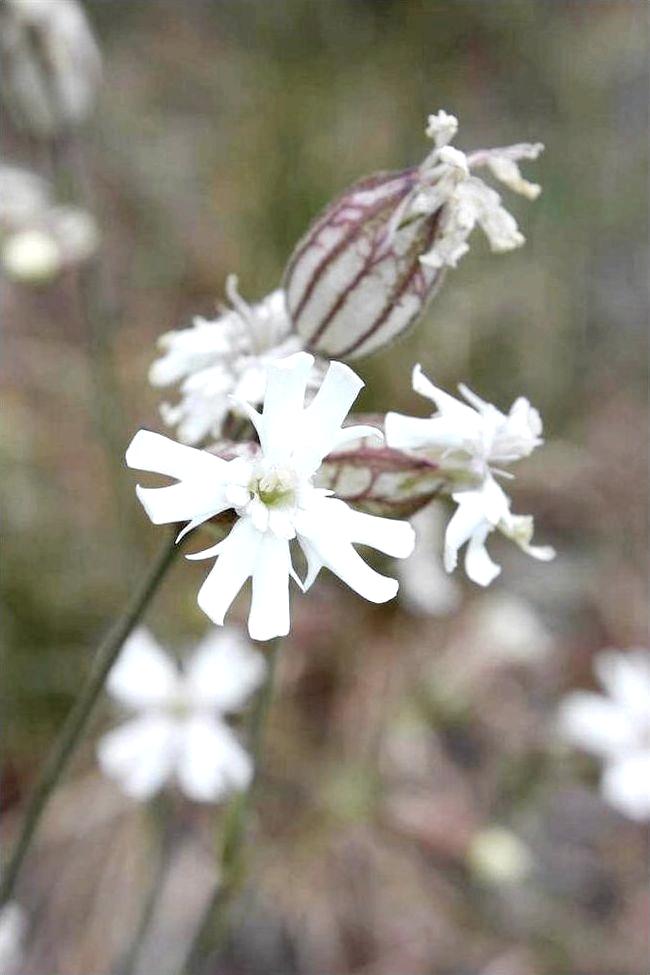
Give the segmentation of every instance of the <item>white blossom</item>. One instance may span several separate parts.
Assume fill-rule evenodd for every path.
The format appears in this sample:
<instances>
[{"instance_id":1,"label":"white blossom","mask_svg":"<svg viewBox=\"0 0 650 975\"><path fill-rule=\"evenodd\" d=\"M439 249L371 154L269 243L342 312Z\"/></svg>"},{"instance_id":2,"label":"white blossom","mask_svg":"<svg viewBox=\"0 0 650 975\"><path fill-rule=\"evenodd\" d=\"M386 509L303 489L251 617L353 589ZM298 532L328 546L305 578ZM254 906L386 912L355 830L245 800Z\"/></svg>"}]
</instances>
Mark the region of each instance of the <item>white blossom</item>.
<instances>
[{"instance_id":1,"label":"white blossom","mask_svg":"<svg viewBox=\"0 0 650 975\"><path fill-rule=\"evenodd\" d=\"M604 765L601 786L602 795L607 802L626 816L637 821L650 820L650 650L635 648L624 653L611 651L601 653L595 658L594 669L605 694L585 691L576 691L566 696L559 709L558 723L561 734L574 745L599 757Z\"/></svg>"},{"instance_id":2,"label":"white blossom","mask_svg":"<svg viewBox=\"0 0 650 975\"><path fill-rule=\"evenodd\" d=\"M260 455L252 459L240 457L227 461L209 452L181 445L144 429L134 437L125 457L129 467L169 475L179 483L163 488L137 488L138 496L153 523L188 522L180 536L220 513L233 508L238 518L225 540L190 558L218 558L198 594L199 605L216 624L222 624L227 610L248 578L253 577L249 630L251 637L264 640L290 632L289 577L293 578L304 591L309 588L324 565L358 593L373 602L384 602L396 595L398 583L372 570L354 549L354 544L368 545L395 557L408 557L414 546L414 532L409 524L352 510L329 490L316 488L312 482L324 457L337 447L362 436L381 436L375 427L340 426L364 383L348 366L332 362L320 388L307 408L303 404L314 357L303 352L269 364L262 414L243 401L240 406L254 425L260 439ZM290 541L296 539L307 561L306 579L301 583L292 565Z\"/></svg>"},{"instance_id":3,"label":"white blossom","mask_svg":"<svg viewBox=\"0 0 650 975\"><path fill-rule=\"evenodd\" d=\"M187 797L200 802L215 802L231 791L246 789L253 775L251 760L225 721L226 714L240 710L263 679L265 668L264 660L234 629L212 632L201 642L181 671L159 646L148 631L140 629L132 634L108 678L107 691L124 708L136 713L134 717L101 738L97 749L98 761L103 772L118 782L126 794L138 800L148 799L170 781L176 781Z\"/></svg>"},{"instance_id":4,"label":"white blossom","mask_svg":"<svg viewBox=\"0 0 650 975\"><path fill-rule=\"evenodd\" d=\"M0 62L3 91L20 124L38 136L53 137L69 126L81 123L89 114L94 104L101 77L101 56L82 5L75 0L5 0L0 11L2 18L0 33Z\"/></svg>"},{"instance_id":5,"label":"white blossom","mask_svg":"<svg viewBox=\"0 0 650 975\"><path fill-rule=\"evenodd\" d=\"M9 902L0 908L0 975L17 975L22 959L27 922L23 909L16 902Z\"/></svg>"},{"instance_id":6,"label":"white blossom","mask_svg":"<svg viewBox=\"0 0 650 975\"><path fill-rule=\"evenodd\" d=\"M542 423L539 414L524 397L518 398L506 415L464 386L459 387L467 403L453 397L432 384L417 365L413 373L413 389L434 402L439 412L428 418L417 418L389 412L386 417L386 435L389 446L410 451L422 450L428 458L444 463L445 471L458 479L459 490L451 494L458 507L446 528L443 564L449 573L456 567L459 548L468 542L464 567L470 579L481 585L488 585L501 571L489 556L484 545L488 536L495 528L517 543L525 552L543 561L554 557L553 548L532 546L533 520L528 516L514 515L510 509L510 499L493 475L509 476L500 467L527 456L541 443Z\"/></svg>"},{"instance_id":7,"label":"white blossom","mask_svg":"<svg viewBox=\"0 0 650 975\"><path fill-rule=\"evenodd\" d=\"M11 278L22 283L35 284L48 282L66 268L79 264L92 256L99 245L99 232L94 218L81 208L54 204L50 186L38 176L22 168L0 164L0 261L6 274Z\"/></svg>"},{"instance_id":8,"label":"white blossom","mask_svg":"<svg viewBox=\"0 0 650 975\"><path fill-rule=\"evenodd\" d=\"M514 218L502 205L500 195L473 172L480 167L487 167L495 178L512 190L530 199L536 199L542 188L522 178L518 163L521 159L536 159L544 145L524 143L500 149L482 150L468 155L449 144L456 134L459 125L456 117L441 110L436 114L429 116L426 134L434 141L435 147L420 166L419 177L413 190L400 204L393 218L392 233L412 219L434 213L442 208L439 230L427 252L421 255L420 262L432 268L455 267L470 247L467 242L476 224L483 230L493 251L502 252L521 246L525 241Z\"/></svg>"},{"instance_id":9,"label":"white blossom","mask_svg":"<svg viewBox=\"0 0 650 975\"><path fill-rule=\"evenodd\" d=\"M220 437L227 414L236 407L232 398L258 404L262 401L266 378L266 365L275 359L283 358L300 349L303 343L292 331L286 309L284 292L279 288L255 305L248 305L238 293L236 276L230 275L226 288L232 307L214 320L196 317L191 328L169 332L160 337L158 344L164 354L152 364L149 374L151 385L164 388L180 382L181 400L175 405L163 403L161 407L162 419L175 429L182 443L199 444L209 436Z\"/></svg>"}]
</instances>

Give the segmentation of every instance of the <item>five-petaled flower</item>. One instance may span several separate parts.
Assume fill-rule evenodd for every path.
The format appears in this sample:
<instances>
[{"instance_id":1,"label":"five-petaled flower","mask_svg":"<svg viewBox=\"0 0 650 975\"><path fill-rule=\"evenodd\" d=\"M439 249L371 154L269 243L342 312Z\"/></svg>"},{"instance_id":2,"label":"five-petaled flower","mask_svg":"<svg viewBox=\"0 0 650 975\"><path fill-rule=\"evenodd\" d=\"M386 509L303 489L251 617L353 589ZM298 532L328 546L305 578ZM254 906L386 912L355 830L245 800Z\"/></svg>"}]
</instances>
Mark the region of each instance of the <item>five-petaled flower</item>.
<instances>
[{"instance_id":1,"label":"five-petaled flower","mask_svg":"<svg viewBox=\"0 0 650 975\"><path fill-rule=\"evenodd\" d=\"M601 784L602 795L607 802L631 819L642 821L650 819L650 651L638 648L622 653L612 651L600 653L594 660L595 672L607 696L593 692L578 691L568 694L560 706L558 720L560 732L574 745L598 756L605 763Z\"/></svg>"},{"instance_id":2,"label":"five-petaled flower","mask_svg":"<svg viewBox=\"0 0 650 975\"><path fill-rule=\"evenodd\" d=\"M214 622L222 625L226 612L248 578L252 576L252 600L248 623L250 636L261 641L289 633L290 626L289 579L293 578L304 591L309 588L324 565L355 591L373 602L383 603L396 595L398 584L369 567L354 548L354 544L368 545L394 557L408 557L414 546L414 531L408 523L357 512L327 490L315 487L313 481L324 457L340 445L363 436L382 435L375 427L341 425L364 383L344 363L332 362L322 384L309 406L304 406L306 389L314 358L304 351L269 365L262 414L246 403L240 403L258 433L261 448L256 459L239 457L228 461L208 452L182 445L143 429L134 438L125 456L128 466L177 478L178 483L164 488L137 488L138 496L151 520L156 524L188 521L180 536L230 508L239 516L225 540L189 558L218 558L198 594L199 605ZM301 582L293 567L290 545L296 538L307 562L306 578Z\"/></svg>"},{"instance_id":3,"label":"five-petaled flower","mask_svg":"<svg viewBox=\"0 0 650 975\"><path fill-rule=\"evenodd\" d=\"M499 573L501 568L490 559L485 546L487 536L496 528L515 541L525 552L540 560L550 560L555 554L552 548L532 546L533 517L511 514L509 498L495 478L495 474L507 475L499 468L529 455L541 442L542 423L538 413L525 398L518 398L506 415L463 386L459 387L467 403L458 400L432 384L417 365L413 373L413 389L436 404L438 412L429 418L417 418L389 412L386 417L386 436L389 446L410 451L422 450L429 457L443 461L446 471L457 476L459 489L451 495L458 506L446 529L444 559L446 571L453 571L457 563L458 549L467 542L465 565L467 575L479 585L488 585Z\"/></svg>"},{"instance_id":4,"label":"five-petaled flower","mask_svg":"<svg viewBox=\"0 0 650 975\"><path fill-rule=\"evenodd\" d=\"M105 774L118 781L125 793L139 800L148 799L173 779L188 797L199 802L216 802L232 791L244 790L250 782L253 770L250 758L224 720L224 715L240 710L264 678L265 666L263 658L235 630L214 631L201 641L187 664L180 671L145 629L133 633L108 678L107 691L125 708L136 712L136 716L100 738L97 751L99 764Z\"/></svg>"}]
</instances>

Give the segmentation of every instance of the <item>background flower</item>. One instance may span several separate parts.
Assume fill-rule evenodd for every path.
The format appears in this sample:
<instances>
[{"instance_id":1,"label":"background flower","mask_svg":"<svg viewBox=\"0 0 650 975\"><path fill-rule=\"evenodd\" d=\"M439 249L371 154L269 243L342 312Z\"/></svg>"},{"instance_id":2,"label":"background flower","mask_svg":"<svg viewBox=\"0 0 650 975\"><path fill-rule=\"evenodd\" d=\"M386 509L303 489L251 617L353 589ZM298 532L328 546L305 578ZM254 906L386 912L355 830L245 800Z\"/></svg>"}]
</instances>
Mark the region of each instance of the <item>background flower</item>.
<instances>
[{"instance_id":1,"label":"background flower","mask_svg":"<svg viewBox=\"0 0 650 975\"><path fill-rule=\"evenodd\" d=\"M251 649L236 631L228 629L211 633L202 641L180 671L160 648L148 631L140 629L132 635L110 675L107 687L109 694L123 707L136 712L137 716L102 737L97 748L98 761L103 772L116 780L129 796L140 800L149 798L169 782L175 781L188 797L198 802L217 802L233 791L247 788L253 773L252 762L224 720L226 715L242 709L263 678L265 669L262 657Z\"/></svg>"},{"instance_id":2,"label":"background flower","mask_svg":"<svg viewBox=\"0 0 650 975\"><path fill-rule=\"evenodd\" d=\"M601 788L604 799L629 818L641 821L650 819L650 650L634 649L623 653L612 651L599 654L594 660L594 669L605 695L584 691L576 691L566 696L560 708L558 718L560 732L574 745L596 755L604 764Z\"/></svg>"}]
</instances>

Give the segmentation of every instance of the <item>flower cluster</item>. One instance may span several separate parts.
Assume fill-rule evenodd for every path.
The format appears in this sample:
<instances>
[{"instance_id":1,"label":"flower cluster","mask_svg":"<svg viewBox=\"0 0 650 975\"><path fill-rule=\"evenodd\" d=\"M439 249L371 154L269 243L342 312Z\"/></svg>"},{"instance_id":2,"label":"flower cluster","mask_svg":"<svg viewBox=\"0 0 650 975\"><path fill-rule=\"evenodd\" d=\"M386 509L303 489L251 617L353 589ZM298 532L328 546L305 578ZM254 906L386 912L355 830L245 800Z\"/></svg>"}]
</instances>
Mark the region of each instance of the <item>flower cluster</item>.
<instances>
[{"instance_id":1,"label":"flower cluster","mask_svg":"<svg viewBox=\"0 0 650 975\"><path fill-rule=\"evenodd\" d=\"M458 507L445 532L444 563L448 573L456 567L459 548L467 543L465 566L467 575L478 584L487 585L499 574L500 568L489 557L485 545L488 535L497 529L513 540L528 554L545 561L554 558L553 548L532 546L533 521L530 516L514 515L510 509L510 500L494 475L504 475L502 467L527 456L541 443L542 424L539 414L525 398L518 398L506 415L463 386L459 387L467 403L458 400L432 384L417 365L413 373L413 389L436 404L437 413L428 418L416 418L391 412L386 415L386 435L389 446L421 453L444 463L449 473L453 470L459 489L451 494Z\"/></svg>"},{"instance_id":2,"label":"flower cluster","mask_svg":"<svg viewBox=\"0 0 650 975\"><path fill-rule=\"evenodd\" d=\"M180 401L175 405L163 403L161 407L162 419L175 429L182 443L195 444L223 435L226 418L240 400L258 405L263 400L267 363L300 350L302 343L298 336L292 333L283 291L278 289L256 304L250 306L238 293L236 276L230 275L225 289L232 306L214 320L196 317L192 327L163 334L158 343L163 355L152 364L149 374L150 383L156 387L166 387L180 383Z\"/></svg>"},{"instance_id":3,"label":"flower cluster","mask_svg":"<svg viewBox=\"0 0 650 975\"><path fill-rule=\"evenodd\" d=\"M601 788L604 799L627 817L640 821L650 820L650 651L638 648L624 653L612 651L600 653L595 660L594 669L606 695L585 691L575 691L565 698L559 710L558 723L560 733L574 745L599 757L604 764Z\"/></svg>"},{"instance_id":4,"label":"flower cluster","mask_svg":"<svg viewBox=\"0 0 650 975\"><path fill-rule=\"evenodd\" d=\"M210 634L197 647L186 665L180 671L145 629L133 633L109 676L108 691L119 704L137 715L118 728L104 735L98 745L98 761L104 773L118 782L127 795L140 800L151 797L167 782L175 780L185 795L197 802L216 802L232 791L246 789L254 772L250 759L224 720L225 715L241 710L251 694L263 680L265 669L263 658L250 647L237 632L227 629L218 635Z\"/></svg>"}]
</instances>

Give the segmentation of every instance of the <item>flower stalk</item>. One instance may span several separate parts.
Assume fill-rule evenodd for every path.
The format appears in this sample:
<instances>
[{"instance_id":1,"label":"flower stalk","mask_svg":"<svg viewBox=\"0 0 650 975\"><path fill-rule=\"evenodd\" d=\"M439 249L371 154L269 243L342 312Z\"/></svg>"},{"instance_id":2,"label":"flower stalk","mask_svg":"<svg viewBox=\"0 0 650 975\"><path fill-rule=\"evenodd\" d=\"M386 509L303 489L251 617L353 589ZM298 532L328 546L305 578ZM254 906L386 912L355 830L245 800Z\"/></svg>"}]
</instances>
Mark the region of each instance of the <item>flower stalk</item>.
<instances>
[{"instance_id":1,"label":"flower stalk","mask_svg":"<svg viewBox=\"0 0 650 975\"><path fill-rule=\"evenodd\" d=\"M236 794L228 809L220 839L220 869L214 887L179 975L195 975L208 953L216 948L222 941L227 931L230 909L243 883L245 876L245 841L254 790L258 780L264 733L272 697L280 640L276 639L269 644L266 680L259 690L251 715L249 738L249 750L254 762L255 772L252 783L247 790Z\"/></svg>"},{"instance_id":2,"label":"flower stalk","mask_svg":"<svg viewBox=\"0 0 650 975\"><path fill-rule=\"evenodd\" d=\"M60 735L43 768L25 812L22 828L0 881L0 906L11 899L22 866L49 800L68 765L98 701L109 673L129 635L142 617L173 561L177 550L174 537L166 540L158 556L132 597L123 614L99 646L91 671L81 692L67 718Z\"/></svg>"}]
</instances>

